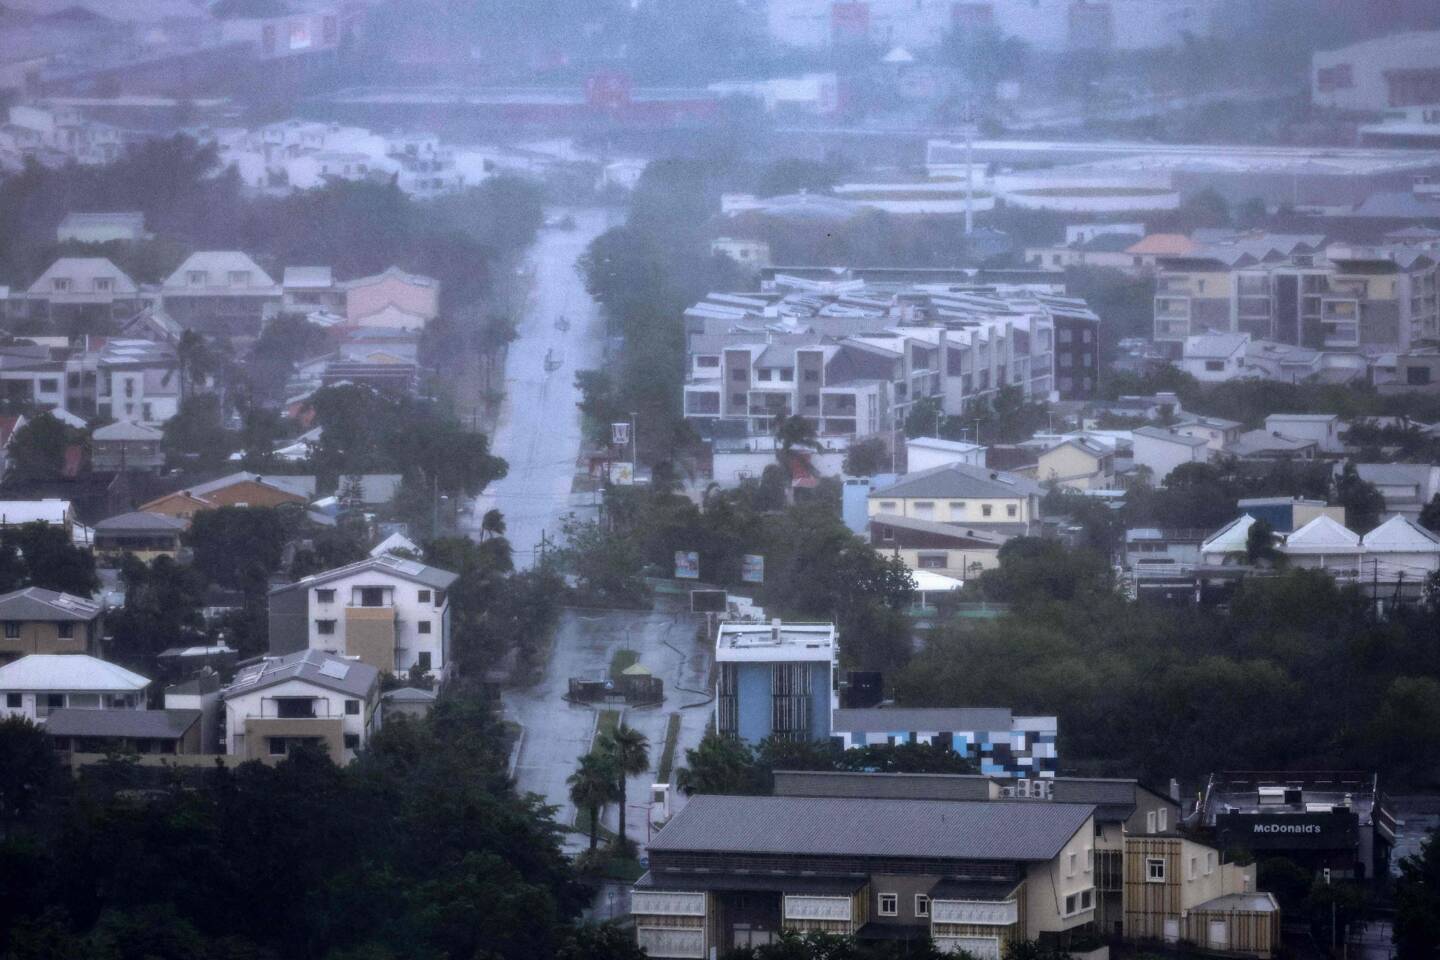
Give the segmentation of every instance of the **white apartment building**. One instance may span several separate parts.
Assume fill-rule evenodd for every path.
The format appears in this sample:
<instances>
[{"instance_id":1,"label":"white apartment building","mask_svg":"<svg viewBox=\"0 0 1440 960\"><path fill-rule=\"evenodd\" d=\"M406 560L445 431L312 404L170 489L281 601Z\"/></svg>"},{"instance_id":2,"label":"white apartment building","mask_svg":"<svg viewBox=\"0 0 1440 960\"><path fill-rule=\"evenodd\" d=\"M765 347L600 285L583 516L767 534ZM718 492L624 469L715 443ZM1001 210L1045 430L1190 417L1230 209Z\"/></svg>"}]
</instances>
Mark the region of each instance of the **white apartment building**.
<instances>
[{"instance_id":1,"label":"white apartment building","mask_svg":"<svg viewBox=\"0 0 1440 960\"><path fill-rule=\"evenodd\" d=\"M451 627L448 591L459 575L392 555L381 555L312 576L271 591L269 600L270 651L278 655L309 649L356 658L382 672L401 674L417 668L427 674L445 676L451 668Z\"/></svg>"}]
</instances>

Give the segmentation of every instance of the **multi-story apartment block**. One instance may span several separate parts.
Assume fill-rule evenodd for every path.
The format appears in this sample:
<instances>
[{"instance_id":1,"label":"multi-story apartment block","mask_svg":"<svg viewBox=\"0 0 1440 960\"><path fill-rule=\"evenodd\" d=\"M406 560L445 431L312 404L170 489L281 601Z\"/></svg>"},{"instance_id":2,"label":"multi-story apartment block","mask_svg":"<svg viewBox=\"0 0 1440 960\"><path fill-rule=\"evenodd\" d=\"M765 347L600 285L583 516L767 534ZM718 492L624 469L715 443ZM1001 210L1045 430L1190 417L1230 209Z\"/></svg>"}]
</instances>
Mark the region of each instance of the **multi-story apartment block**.
<instances>
[{"instance_id":1,"label":"multi-story apartment block","mask_svg":"<svg viewBox=\"0 0 1440 960\"><path fill-rule=\"evenodd\" d=\"M257 335L266 319L278 312L283 302L282 288L248 255L239 251L202 251L191 254L164 282L160 291L165 312L185 325L209 333L231 335Z\"/></svg>"},{"instance_id":2,"label":"multi-story apartment block","mask_svg":"<svg viewBox=\"0 0 1440 960\"><path fill-rule=\"evenodd\" d=\"M688 340L684 415L704 431L730 420L749 433L768 433L779 416L799 415L811 420L821 435L854 437L891 431L919 400L936 400L946 414L961 414L972 401L992 398L1001 387L1014 386L1028 399L1081 398L1093 390L1098 366L1098 318L1080 302L1031 287L852 279L826 281L779 274L770 278L759 293L713 294L684 312Z\"/></svg>"},{"instance_id":3,"label":"multi-story apartment block","mask_svg":"<svg viewBox=\"0 0 1440 960\"><path fill-rule=\"evenodd\" d=\"M1269 340L1313 349L1362 352L1407 351L1414 345L1440 337L1440 308L1437 304L1437 256L1434 251L1405 246L1364 247L1345 244L1325 245L1318 236L1242 236L1215 239L1184 255L1159 258L1154 313L1154 338L1177 353L1187 338L1211 334L1248 334L1255 340Z\"/></svg>"},{"instance_id":4,"label":"multi-story apartment block","mask_svg":"<svg viewBox=\"0 0 1440 960\"><path fill-rule=\"evenodd\" d=\"M717 732L755 744L770 736L796 740L826 740L831 734L831 717L836 705L835 672L838 652L834 624L774 622L768 623L724 623L719 626L716 649L718 673L715 718Z\"/></svg>"},{"instance_id":5,"label":"multi-story apartment block","mask_svg":"<svg viewBox=\"0 0 1440 960\"><path fill-rule=\"evenodd\" d=\"M366 559L277 588L269 596L269 644L274 655L310 649L356 658L383 672L402 674L415 668L443 677L451 667L449 589L459 575L414 561L388 555Z\"/></svg>"},{"instance_id":6,"label":"multi-story apartment block","mask_svg":"<svg viewBox=\"0 0 1440 960\"><path fill-rule=\"evenodd\" d=\"M240 669L231 684L223 690L225 752L240 759L276 762L301 745L319 746L339 765L350 761L381 725L380 696L380 671L366 663L316 650L304 650L283 656L263 658Z\"/></svg>"},{"instance_id":7,"label":"multi-story apartment block","mask_svg":"<svg viewBox=\"0 0 1440 960\"><path fill-rule=\"evenodd\" d=\"M178 411L180 390L177 358L173 346L148 340L111 338L87 339L66 348L24 347L6 348L4 362L0 364L0 396L12 402L69 413L79 417L126 420L157 425L169 420Z\"/></svg>"},{"instance_id":8,"label":"multi-story apartment block","mask_svg":"<svg viewBox=\"0 0 1440 960\"><path fill-rule=\"evenodd\" d=\"M103 319L127 319L141 308L142 302L141 292L134 280L106 257L60 257L31 284L26 293L27 303L17 303L10 312L62 322L88 317Z\"/></svg>"}]
</instances>

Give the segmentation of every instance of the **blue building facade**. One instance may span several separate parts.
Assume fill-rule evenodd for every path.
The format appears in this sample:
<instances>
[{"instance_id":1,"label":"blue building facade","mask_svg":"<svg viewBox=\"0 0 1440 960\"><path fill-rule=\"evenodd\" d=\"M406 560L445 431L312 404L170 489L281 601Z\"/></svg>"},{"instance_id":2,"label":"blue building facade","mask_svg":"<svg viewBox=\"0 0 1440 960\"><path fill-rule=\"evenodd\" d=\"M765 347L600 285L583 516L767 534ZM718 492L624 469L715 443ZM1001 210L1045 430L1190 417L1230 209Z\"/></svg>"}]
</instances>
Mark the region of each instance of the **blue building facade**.
<instances>
[{"instance_id":1,"label":"blue building facade","mask_svg":"<svg viewBox=\"0 0 1440 960\"><path fill-rule=\"evenodd\" d=\"M1051 716L1013 716L1007 708L883 708L843 709L833 711L833 735L844 749L886 744L923 743L946 747L970 760L982 775L1018 778L1050 778L1056 775L1058 760L1058 718Z\"/></svg>"},{"instance_id":2,"label":"blue building facade","mask_svg":"<svg viewBox=\"0 0 1440 960\"><path fill-rule=\"evenodd\" d=\"M826 624L722 624L717 642L716 730L754 745L771 736L797 740L825 740L831 736L831 714L833 709L835 644L833 626Z\"/></svg>"}]
</instances>

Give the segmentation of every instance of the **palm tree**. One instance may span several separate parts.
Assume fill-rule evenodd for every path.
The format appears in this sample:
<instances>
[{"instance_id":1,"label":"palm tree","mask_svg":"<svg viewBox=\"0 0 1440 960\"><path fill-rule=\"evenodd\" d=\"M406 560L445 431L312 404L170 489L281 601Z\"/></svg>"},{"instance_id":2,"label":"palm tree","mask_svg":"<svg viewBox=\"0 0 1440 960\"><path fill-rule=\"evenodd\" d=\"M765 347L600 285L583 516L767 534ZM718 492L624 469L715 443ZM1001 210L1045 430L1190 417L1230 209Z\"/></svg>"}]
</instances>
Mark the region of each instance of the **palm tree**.
<instances>
[{"instance_id":1,"label":"palm tree","mask_svg":"<svg viewBox=\"0 0 1440 960\"><path fill-rule=\"evenodd\" d=\"M176 344L176 353L180 376L180 392L182 402L188 396L196 378L208 374L213 369L215 361L209 349L204 336L192 330L185 330Z\"/></svg>"},{"instance_id":2,"label":"palm tree","mask_svg":"<svg viewBox=\"0 0 1440 960\"><path fill-rule=\"evenodd\" d=\"M482 540L492 536L497 537L503 536L506 531L506 523L500 510L492 508L483 515L481 525Z\"/></svg>"},{"instance_id":3,"label":"palm tree","mask_svg":"<svg viewBox=\"0 0 1440 960\"><path fill-rule=\"evenodd\" d=\"M778 418L775 425L776 457L784 478L787 503L793 503L794 491L794 479L792 467L792 452L795 447L807 447L813 450L821 450L822 446L817 434L814 422L797 414Z\"/></svg>"},{"instance_id":4,"label":"palm tree","mask_svg":"<svg viewBox=\"0 0 1440 960\"><path fill-rule=\"evenodd\" d=\"M611 758L617 778L617 791L620 808L619 847L621 851L628 849L627 835L626 778L631 775L642 773L649 768L648 739L645 735L622 722L607 737L603 749Z\"/></svg>"},{"instance_id":5,"label":"palm tree","mask_svg":"<svg viewBox=\"0 0 1440 960\"><path fill-rule=\"evenodd\" d=\"M610 758L603 753L593 752L580 756L578 769L566 780L570 787L569 796L576 807L588 811L590 823L589 836L589 850L596 850L600 811L605 804L616 798L615 775Z\"/></svg>"}]
</instances>

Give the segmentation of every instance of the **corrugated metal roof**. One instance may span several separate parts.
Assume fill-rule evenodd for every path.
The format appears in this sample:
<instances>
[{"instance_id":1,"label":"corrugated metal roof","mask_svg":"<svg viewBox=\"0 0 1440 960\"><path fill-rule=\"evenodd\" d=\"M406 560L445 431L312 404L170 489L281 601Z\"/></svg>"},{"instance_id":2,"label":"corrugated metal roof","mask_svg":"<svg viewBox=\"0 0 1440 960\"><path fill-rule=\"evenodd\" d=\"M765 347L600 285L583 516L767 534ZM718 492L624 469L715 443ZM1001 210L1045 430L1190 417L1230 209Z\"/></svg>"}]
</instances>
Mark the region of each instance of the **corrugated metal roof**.
<instances>
[{"instance_id":1,"label":"corrugated metal roof","mask_svg":"<svg viewBox=\"0 0 1440 960\"><path fill-rule=\"evenodd\" d=\"M223 694L226 698L264 688L287 680L298 679L326 688L362 697L367 694L378 678L378 671L374 667L359 661L342 658L316 650L306 650L288 655L264 659L241 668Z\"/></svg>"},{"instance_id":2,"label":"corrugated metal roof","mask_svg":"<svg viewBox=\"0 0 1440 960\"><path fill-rule=\"evenodd\" d=\"M704 795L695 797L650 841L651 852L685 851L727 853L762 853L831 856L1020 861L1046 861L1054 858L1069 839L1091 819L1094 807L1081 804L1053 804L1022 801L947 801L835 798L755 797Z\"/></svg>"},{"instance_id":3,"label":"corrugated metal roof","mask_svg":"<svg viewBox=\"0 0 1440 960\"><path fill-rule=\"evenodd\" d=\"M93 600L37 587L26 587L0 596L0 619L18 621L65 621L80 622L92 620L101 613L101 605Z\"/></svg>"},{"instance_id":4,"label":"corrugated metal roof","mask_svg":"<svg viewBox=\"0 0 1440 960\"><path fill-rule=\"evenodd\" d=\"M914 498L918 497L953 498L1020 498L1040 494L1041 489L1035 481L1018 475L960 463L951 463L906 475L891 486L872 492L871 498Z\"/></svg>"},{"instance_id":5,"label":"corrugated metal roof","mask_svg":"<svg viewBox=\"0 0 1440 960\"><path fill-rule=\"evenodd\" d=\"M117 665L84 654L31 654L0 667L0 691L138 691L148 686L150 680Z\"/></svg>"},{"instance_id":6,"label":"corrugated metal roof","mask_svg":"<svg viewBox=\"0 0 1440 960\"><path fill-rule=\"evenodd\" d=\"M130 709L78 709L68 708L50 712L45 724L45 731L53 736L77 736L178 739L200 719L202 711L195 709L134 710Z\"/></svg>"}]
</instances>

